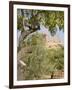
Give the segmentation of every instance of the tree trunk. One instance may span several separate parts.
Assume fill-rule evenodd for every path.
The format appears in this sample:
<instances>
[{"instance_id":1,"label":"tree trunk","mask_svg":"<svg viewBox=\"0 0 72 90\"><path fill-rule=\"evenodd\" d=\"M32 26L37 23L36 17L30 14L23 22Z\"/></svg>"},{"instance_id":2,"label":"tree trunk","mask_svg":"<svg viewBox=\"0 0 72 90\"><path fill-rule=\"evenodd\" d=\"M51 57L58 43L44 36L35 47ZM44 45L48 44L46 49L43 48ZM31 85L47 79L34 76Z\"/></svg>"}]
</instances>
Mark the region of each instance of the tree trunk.
<instances>
[{"instance_id":1,"label":"tree trunk","mask_svg":"<svg viewBox=\"0 0 72 90\"><path fill-rule=\"evenodd\" d=\"M38 31L36 30L29 30L31 31L26 31L22 32L20 37L19 40L18 52L19 52L21 48L25 38L32 33Z\"/></svg>"},{"instance_id":2,"label":"tree trunk","mask_svg":"<svg viewBox=\"0 0 72 90\"><path fill-rule=\"evenodd\" d=\"M31 30L30 31L26 31L22 32L22 33L20 37L20 41L24 40L28 35L36 31Z\"/></svg>"}]
</instances>

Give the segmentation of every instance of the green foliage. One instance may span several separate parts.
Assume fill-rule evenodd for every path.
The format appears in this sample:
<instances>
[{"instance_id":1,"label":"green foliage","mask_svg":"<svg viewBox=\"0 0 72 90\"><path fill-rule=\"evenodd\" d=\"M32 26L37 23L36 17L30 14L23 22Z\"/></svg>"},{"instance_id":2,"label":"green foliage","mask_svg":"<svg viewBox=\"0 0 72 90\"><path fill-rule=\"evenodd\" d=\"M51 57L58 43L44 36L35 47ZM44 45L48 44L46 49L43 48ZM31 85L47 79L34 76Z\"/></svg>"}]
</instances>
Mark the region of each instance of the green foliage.
<instances>
[{"instance_id":1,"label":"green foliage","mask_svg":"<svg viewBox=\"0 0 72 90\"><path fill-rule=\"evenodd\" d=\"M21 16L17 16L17 29L23 31L24 31L23 24L23 18L25 17Z\"/></svg>"},{"instance_id":2,"label":"green foliage","mask_svg":"<svg viewBox=\"0 0 72 90\"><path fill-rule=\"evenodd\" d=\"M25 51L25 52L22 57L22 59L21 57L22 61L24 61L26 65L23 70L24 71L23 74L23 76L24 74L23 79L28 80L41 79L45 79L45 76L43 75L48 75L46 76L50 75L56 71L61 70L65 69L64 68L64 49L59 47L60 48L55 49L57 48L52 48L52 49L45 47L44 43L45 44L43 35L38 33L37 33L35 34L34 34L24 41L26 43L24 48L27 48L28 46L29 50L30 51Z\"/></svg>"},{"instance_id":3,"label":"green foliage","mask_svg":"<svg viewBox=\"0 0 72 90\"><path fill-rule=\"evenodd\" d=\"M27 10L27 15L28 13L27 17L28 15L27 19L28 17L28 23L31 24L32 27L34 27L38 25L38 24L42 24L47 27L49 27L49 30L53 36L55 34L57 30L56 25L58 25L60 30L62 30L60 29L64 30L64 12L62 11L56 11L42 10ZM22 16L18 16L18 21L17 25L18 23L18 28L22 30L23 30L23 26L22 22L23 20L22 19L24 14L20 15ZM21 11L22 13L22 10ZM25 14L26 16L26 13Z\"/></svg>"},{"instance_id":4,"label":"green foliage","mask_svg":"<svg viewBox=\"0 0 72 90\"><path fill-rule=\"evenodd\" d=\"M49 61L49 65L48 70L51 72L53 72L57 70L63 70L64 68L64 49L60 48L56 48L58 49L52 49L48 50L48 56L49 54L48 58L51 59Z\"/></svg>"},{"instance_id":5,"label":"green foliage","mask_svg":"<svg viewBox=\"0 0 72 90\"><path fill-rule=\"evenodd\" d=\"M51 73L52 73L59 70L63 70L64 68L64 58L62 53L60 52L64 52L60 49L56 50L52 50L46 49L44 47L37 45L39 46L36 46L32 47L32 52L30 53L26 53L23 58L23 60L26 64L26 68L25 66L26 71L24 72L25 74L24 75L24 79L28 80L31 79L29 80L34 79L41 79L44 78L42 79L46 78L42 76L47 75L51 75Z\"/></svg>"},{"instance_id":6,"label":"green foliage","mask_svg":"<svg viewBox=\"0 0 72 90\"><path fill-rule=\"evenodd\" d=\"M43 11L41 12L43 17L42 20L43 18L42 22L45 22L42 24L46 24L44 25L49 27L49 30L53 36L55 34L57 30L56 25L58 25L60 30L63 29L64 31L64 12L62 11Z\"/></svg>"},{"instance_id":7,"label":"green foliage","mask_svg":"<svg viewBox=\"0 0 72 90\"><path fill-rule=\"evenodd\" d=\"M25 78L26 79L39 79L41 76L43 72L42 70L43 70L41 63L42 64L41 62L43 61L44 55L43 57L44 51L43 47L38 46L34 46L33 48L32 46L32 53L27 53L25 57L27 57L27 59L23 61L25 62L27 66L26 67L27 70L25 70L29 72L27 74Z\"/></svg>"},{"instance_id":8,"label":"green foliage","mask_svg":"<svg viewBox=\"0 0 72 90\"><path fill-rule=\"evenodd\" d=\"M45 40L44 39L44 35L40 33L40 34L36 32L36 33L25 39L24 42L25 45L23 46L27 46L40 45L44 45Z\"/></svg>"}]
</instances>

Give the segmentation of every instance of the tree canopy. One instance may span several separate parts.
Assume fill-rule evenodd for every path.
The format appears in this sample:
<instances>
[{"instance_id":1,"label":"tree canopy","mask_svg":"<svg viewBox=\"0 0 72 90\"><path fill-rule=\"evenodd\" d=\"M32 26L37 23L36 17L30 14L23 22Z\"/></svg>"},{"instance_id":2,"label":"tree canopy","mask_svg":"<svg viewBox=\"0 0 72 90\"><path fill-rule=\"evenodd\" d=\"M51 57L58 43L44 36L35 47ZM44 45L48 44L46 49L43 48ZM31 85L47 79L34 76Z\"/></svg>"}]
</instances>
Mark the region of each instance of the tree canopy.
<instances>
[{"instance_id":1,"label":"tree canopy","mask_svg":"<svg viewBox=\"0 0 72 90\"><path fill-rule=\"evenodd\" d=\"M22 31L26 30L25 29L24 27L23 29L23 24L24 26L23 22L26 22L22 20L25 19L23 20L27 19L27 21L28 25L27 26L29 25L31 27L30 30L35 31L38 29L35 30L35 29L38 25L39 27L41 23L42 24L46 27L48 27L51 34L54 35L56 33L57 29L56 27L58 26L60 30L64 30L64 12L62 11L57 11L43 10L36 10L22 9L18 9L17 14L18 12L17 16L18 20L17 18L17 28Z\"/></svg>"}]
</instances>

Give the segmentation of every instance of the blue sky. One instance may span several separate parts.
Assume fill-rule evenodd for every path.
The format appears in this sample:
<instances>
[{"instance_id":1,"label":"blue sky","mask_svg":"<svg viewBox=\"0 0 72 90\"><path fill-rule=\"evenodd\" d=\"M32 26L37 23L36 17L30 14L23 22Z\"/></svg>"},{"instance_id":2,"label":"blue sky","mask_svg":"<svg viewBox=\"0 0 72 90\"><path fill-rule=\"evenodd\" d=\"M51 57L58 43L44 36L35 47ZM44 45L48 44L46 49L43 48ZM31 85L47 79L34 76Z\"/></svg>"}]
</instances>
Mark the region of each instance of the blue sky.
<instances>
[{"instance_id":1,"label":"blue sky","mask_svg":"<svg viewBox=\"0 0 72 90\"><path fill-rule=\"evenodd\" d=\"M43 25L40 25L40 30L38 30L37 32L46 34L48 36L48 39L50 39L53 38L53 36L50 33L48 29L48 28L45 27ZM59 28L57 28L57 31L56 34L54 35L54 37L56 37L58 40L61 41L62 43L64 43L64 33L63 30L59 30ZM21 36L21 31L20 30L17 30L17 45L19 45L19 38ZM29 35L32 35L33 33ZM35 33L35 32L34 33Z\"/></svg>"},{"instance_id":2,"label":"blue sky","mask_svg":"<svg viewBox=\"0 0 72 90\"><path fill-rule=\"evenodd\" d=\"M59 30L59 28L58 26L56 34L54 35L58 40L59 38L59 42L60 40L63 44L64 42L64 34L63 30ZM51 35L49 31L47 27L46 29L42 24L40 27L40 31L39 29L38 32L43 33L47 35L49 39L54 37L52 36Z\"/></svg>"}]
</instances>

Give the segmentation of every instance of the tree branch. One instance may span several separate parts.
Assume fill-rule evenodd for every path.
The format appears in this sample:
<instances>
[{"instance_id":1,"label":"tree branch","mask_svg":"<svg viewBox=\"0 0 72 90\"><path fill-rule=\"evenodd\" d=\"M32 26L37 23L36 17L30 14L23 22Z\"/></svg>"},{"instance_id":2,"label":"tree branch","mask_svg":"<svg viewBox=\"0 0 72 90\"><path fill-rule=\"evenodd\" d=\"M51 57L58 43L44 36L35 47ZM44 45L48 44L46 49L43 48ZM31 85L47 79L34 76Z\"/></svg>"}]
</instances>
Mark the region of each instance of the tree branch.
<instances>
[{"instance_id":1,"label":"tree branch","mask_svg":"<svg viewBox=\"0 0 72 90\"><path fill-rule=\"evenodd\" d=\"M32 33L38 31L36 30L28 30L30 31L25 31L21 33L21 35L19 39L19 48L23 47L21 46L25 38Z\"/></svg>"}]
</instances>

